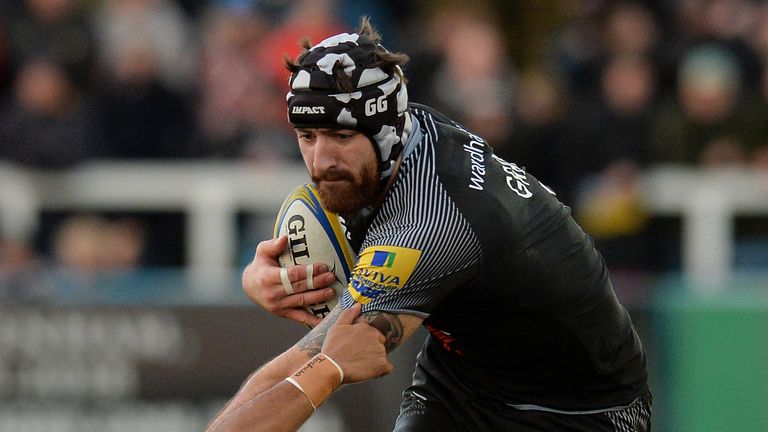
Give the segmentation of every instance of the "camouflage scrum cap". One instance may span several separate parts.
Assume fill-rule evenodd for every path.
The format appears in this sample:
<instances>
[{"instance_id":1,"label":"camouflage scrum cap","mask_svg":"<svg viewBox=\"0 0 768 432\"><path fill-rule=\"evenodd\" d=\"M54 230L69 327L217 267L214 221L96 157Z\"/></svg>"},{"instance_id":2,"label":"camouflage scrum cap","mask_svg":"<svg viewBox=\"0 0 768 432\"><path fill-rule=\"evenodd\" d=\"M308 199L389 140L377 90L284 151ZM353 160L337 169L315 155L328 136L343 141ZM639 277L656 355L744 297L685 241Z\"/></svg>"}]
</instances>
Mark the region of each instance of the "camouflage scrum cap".
<instances>
[{"instance_id":1,"label":"camouflage scrum cap","mask_svg":"<svg viewBox=\"0 0 768 432\"><path fill-rule=\"evenodd\" d=\"M412 126L411 119L408 113L408 96L400 67L395 65L389 73L375 65L374 51L387 52L384 48L364 35L343 33L327 39L314 46L299 57L289 81L291 91L287 94L288 118L294 127L319 128L341 128L359 131L371 139L380 162L379 169L381 180L390 176ZM341 89L335 75L342 72L350 78L351 88L346 90Z\"/></svg>"}]
</instances>

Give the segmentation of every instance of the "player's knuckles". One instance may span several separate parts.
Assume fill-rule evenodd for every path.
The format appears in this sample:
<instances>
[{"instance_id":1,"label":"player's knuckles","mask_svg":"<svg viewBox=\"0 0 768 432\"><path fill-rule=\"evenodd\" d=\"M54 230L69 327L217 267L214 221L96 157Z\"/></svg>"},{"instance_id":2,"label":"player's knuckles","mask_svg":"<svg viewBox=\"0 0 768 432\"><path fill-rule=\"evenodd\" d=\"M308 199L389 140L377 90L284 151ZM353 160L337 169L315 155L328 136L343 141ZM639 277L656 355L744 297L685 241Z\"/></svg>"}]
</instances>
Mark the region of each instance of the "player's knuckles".
<instances>
[{"instance_id":1,"label":"player's knuckles","mask_svg":"<svg viewBox=\"0 0 768 432\"><path fill-rule=\"evenodd\" d=\"M277 308L279 302L282 298L275 292L266 292L261 296L263 300L264 303L273 308Z\"/></svg>"},{"instance_id":2,"label":"player's knuckles","mask_svg":"<svg viewBox=\"0 0 768 432\"><path fill-rule=\"evenodd\" d=\"M249 290L256 290L258 287L267 285L266 277L263 272L258 272L254 267L248 266L244 271L242 277L242 282L244 289Z\"/></svg>"},{"instance_id":3,"label":"player's knuckles","mask_svg":"<svg viewBox=\"0 0 768 432\"><path fill-rule=\"evenodd\" d=\"M313 283L316 289L326 287L330 285L336 281L336 276L332 273L326 273L321 275L313 277Z\"/></svg>"},{"instance_id":4,"label":"player's knuckles","mask_svg":"<svg viewBox=\"0 0 768 432\"><path fill-rule=\"evenodd\" d=\"M307 285L306 281L302 279L296 282L293 282L292 285L294 289L294 292L302 292L307 290Z\"/></svg>"},{"instance_id":5,"label":"player's knuckles","mask_svg":"<svg viewBox=\"0 0 768 432\"><path fill-rule=\"evenodd\" d=\"M302 281L306 278L306 269L304 266L296 265L294 266L288 267L288 271L287 269L289 279L293 282L297 282Z\"/></svg>"},{"instance_id":6,"label":"player's knuckles","mask_svg":"<svg viewBox=\"0 0 768 432\"><path fill-rule=\"evenodd\" d=\"M253 280L255 277L253 267L252 265L248 265L243 271L241 278L242 283L243 287L247 287L253 284Z\"/></svg>"},{"instance_id":7,"label":"player's knuckles","mask_svg":"<svg viewBox=\"0 0 768 432\"><path fill-rule=\"evenodd\" d=\"M300 295L296 295L298 304L296 305L299 307L303 307L308 304L309 304L306 294L298 294Z\"/></svg>"},{"instance_id":8,"label":"player's knuckles","mask_svg":"<svg viewBox=\"0 0 768 432\"><path fill-rule=\"evenodd\" d=\"M286 297L281 303L282 307L287 308L296 308L303 307L307 304L307 300L304 294L294 294Z\"/></svg>"},{"instance_id":9,"label":"player's knuckles","mask_svg":"<svg viewBox=\"0 0 768 432\"><path fill-rule=\"evenodd\" d=\"M326 296L323 292L311 291L307 291L306 293L302 294L305 302L305 304L309 305L318 303L322 302L326 300Z\"/></svg>"}]
</instances>

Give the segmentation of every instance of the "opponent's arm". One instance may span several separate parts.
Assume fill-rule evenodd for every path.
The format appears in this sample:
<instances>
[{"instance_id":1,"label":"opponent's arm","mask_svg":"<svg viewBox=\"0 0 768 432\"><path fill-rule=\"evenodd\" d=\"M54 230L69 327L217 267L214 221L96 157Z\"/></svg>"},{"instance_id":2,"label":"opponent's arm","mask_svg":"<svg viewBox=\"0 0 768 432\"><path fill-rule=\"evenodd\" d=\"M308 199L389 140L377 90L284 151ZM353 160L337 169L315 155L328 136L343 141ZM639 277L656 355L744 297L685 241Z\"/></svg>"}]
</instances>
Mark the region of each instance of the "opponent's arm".
<instances>
[{"instance_id":1,"label":"opponent's arm","mask_svg":"<svg viewBox=\"0 0 768 432\"><path fill-rule=\"evenodd\" d=\"M243 425L243 429L237 428L211 429L207 432L257 431L294 431L306 421L319 403L306 403L311 399L282 378L286 370L290 370L289 364L293 364L298 357L300 362L313 357L319 353L327 353L332 359L343 358L334 354L334 333L340 319L341 307L337 305L323 322L312 330L286 353L284 359L273 361L249 379L250 389L244 388L225 410L230 412L221 415L234 418L230 425ZM362 358L366 352L373 350L382 356L374 359L380 361L383 356L385 363L379 366L368 360L363 360L364 367L350 368L344 367L344 383L360 382L386 375L392 370L392 365L386 359L386 354L392 351L411 336L423 320L415 316L375 311L359 317L354 324L378 333L378 344L361 337L348 338L346 342L351 343L349 350L358 352ZM277 384L261 394L257 394L275 379L279 380ZM257 396L248 401L247 395L255 392Z\"/></svg>"},{"instance_id":2,"label":"opponent's arm","mask_svg":"<svg viewBox=\"0 0 768 432\"><path fill-rule=\"evenodd\" d=\"M315 327L296 344L262 367L249 377L239 390L211 424L209 432L220 431L213 428L222 420L233 414L238 409L276 386L286 387L282 381L320 351L330 326L338 320L342 308L336 307L331 312L320 324ZM298 392L293 396L301 396ZM283 392L287 390L279 390L275 391Z\"/></svg>"},{"instance_id":3,"label":"opponent's arm","mask_svg":"<svg viewBox=\"0 0 768 432\"><path fill-rule=\"evenodd\" d=\"M387 358L384 343L386 338L377 330L363 322L352 323L360 312L360 306L343 312L337 307L326 320L299 343L260 369L249 378L230 402L211 423L207 430L211 432L256 431L295 431L330 394L342 383L354 383L385 375L393 369ZM318 351L324 355L317 356L314 348L305 349L301 346L314 347L319 340L324 340ZM293 383L286 380L288 376L295 378ZM334 361L339 365L343 373L339 373ZM304 371L296 375L297 369Z\"/></svg>"}]
</instances>

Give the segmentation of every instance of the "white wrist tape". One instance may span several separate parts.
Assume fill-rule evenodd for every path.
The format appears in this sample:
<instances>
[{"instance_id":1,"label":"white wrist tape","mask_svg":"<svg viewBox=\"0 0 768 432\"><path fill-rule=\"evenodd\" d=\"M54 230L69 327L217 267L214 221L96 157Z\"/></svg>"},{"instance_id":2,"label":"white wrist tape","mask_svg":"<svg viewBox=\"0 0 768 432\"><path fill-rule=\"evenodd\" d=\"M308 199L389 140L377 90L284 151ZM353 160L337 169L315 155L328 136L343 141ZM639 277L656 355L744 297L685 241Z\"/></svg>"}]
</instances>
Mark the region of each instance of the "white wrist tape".
<instances>
[{"instance_id":1,"label":"white wrist tape","mask_svg":"<svg viewBox=\"0 0 768 432\"><path fill-rule=\"evenodd\" d=\"M337 387L339 387L343 381L343 371L336 362L324 354L320 353L313 357L304 365L288 377L284 379L289 382L302 392L308 399L313 409L315 409L323 403Z\"/></svg>"},{"instance_id":2,"label":"white wrist tape","mask_svg":"<svg viewBox=\"0 0 768 432\"><path fill-rule=\"evenodd\" d=\"M316 405L314 403L310 397L309 397L304 389L296 380L291 377L288 377L284 379L293 385L302 392L309 402L313 410L313 411L317 409Z\"/></svg>"},{"instance_id":3,"label":"white wrist tape","mask_svg":"<svg viewBox=\"0 0 768 432\"><path fill-rule=\"evenodd\" d=\"M344 379L344 373L342 369L338 363L336 361L326 354L323 354L326 358L328 360L336 367L339 373L340 377L340 383L343 383Z\"/></svg>"}]
</instances>

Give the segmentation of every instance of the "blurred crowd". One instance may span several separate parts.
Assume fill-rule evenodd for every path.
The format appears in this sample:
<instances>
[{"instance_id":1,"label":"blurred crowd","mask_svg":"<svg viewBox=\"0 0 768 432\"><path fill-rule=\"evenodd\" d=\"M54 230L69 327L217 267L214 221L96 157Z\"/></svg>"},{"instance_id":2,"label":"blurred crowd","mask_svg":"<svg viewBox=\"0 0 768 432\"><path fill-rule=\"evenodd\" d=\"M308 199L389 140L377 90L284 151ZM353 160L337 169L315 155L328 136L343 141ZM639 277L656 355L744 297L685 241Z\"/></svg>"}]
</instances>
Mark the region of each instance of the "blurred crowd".
<instances>
[{"instance_id":1,"label":"blurred crowd","mask_svg":"<svg viewBox=\"0 0 768 432\"><path fill-rule=\"evenodd\" d=\"M645 271L659 269L648 235L649 218L643 209L638 180L643 168L658 164L679 164L707 169L733 166L768 171L768 4L758 0L609 1L605 0L468 1L298 0L19 0L0 3L0 160L33 167L62 170L93 159L232 159L253 161L255 167L300 161L294 136L286 121L284 97L288 87L283 55L297 56L302 36L316 42L337 32L354 30L364 13L383 34L385 46L412 56L406 69L411 100L436 107L487 139L501 156L518 164L554 189L596 241L612 267ZM67 268L122 268L159 263L148 259L152 228L140 219L78 214L75 219L59 218L49 238L48 258ZM12 241L4 241L0 250L0 279L27 263L35 253ZM127 243L119 249L111 242Z\"/></svg>"}]
</instances>

